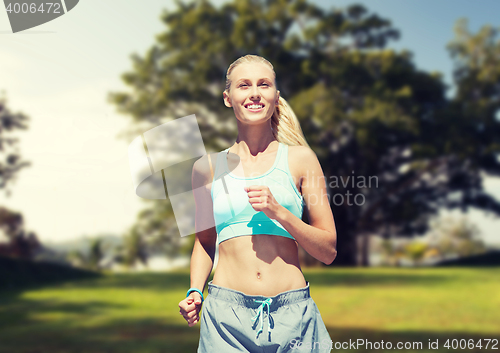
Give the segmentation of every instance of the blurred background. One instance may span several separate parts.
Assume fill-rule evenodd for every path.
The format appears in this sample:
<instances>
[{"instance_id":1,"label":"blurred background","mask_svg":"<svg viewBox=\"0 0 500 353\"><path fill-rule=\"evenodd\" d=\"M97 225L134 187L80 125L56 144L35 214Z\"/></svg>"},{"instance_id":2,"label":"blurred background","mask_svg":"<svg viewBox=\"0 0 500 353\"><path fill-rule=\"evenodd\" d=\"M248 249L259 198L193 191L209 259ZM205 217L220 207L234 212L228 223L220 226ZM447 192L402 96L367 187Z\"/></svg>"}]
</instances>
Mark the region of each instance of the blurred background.
<instances>
[{"instance_id":1,"label":"blurred background","mask_svg":"<svg viewBox=\"0 0 500 353\"><path fill-rule=\"evenodd\" d=\"M0 352L196 352L200 325L188 328L176 307L189 287L189 262L195 234L181 238L169 200L146 200L136 196L130 172L127 147L132 140L150 128L195 113L208 154L217 152L232 144L238 134L233 112L221 102L227 67L242 54L262 55L274 65L279 90L295 111L310 147L316 152L325 175L338 235L338 257L327 267L300 249L301 266L334 343L358 339L398 342L422 342L423 346L404 350L430 350L427 343L439 341L439 350L455 349L473 351L487 350L485 339L499 338L500 190L500 3L494 0L473 3L465 0L277 1L251 0L219 1L83 1L68 14L41 26L13 34L5 11L0 12Z\"/></svg>"}]
</instances>

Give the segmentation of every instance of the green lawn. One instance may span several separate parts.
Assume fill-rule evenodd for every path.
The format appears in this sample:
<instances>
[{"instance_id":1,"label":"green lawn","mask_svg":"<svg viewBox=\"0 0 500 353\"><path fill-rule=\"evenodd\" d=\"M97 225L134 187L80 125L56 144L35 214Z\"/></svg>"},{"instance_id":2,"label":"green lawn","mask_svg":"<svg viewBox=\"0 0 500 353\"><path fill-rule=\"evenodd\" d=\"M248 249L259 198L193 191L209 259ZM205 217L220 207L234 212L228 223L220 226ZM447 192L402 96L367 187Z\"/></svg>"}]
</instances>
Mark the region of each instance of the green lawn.
<instances>
[{"instance_id":1,"label":"green lawn","mask_svg":"<svg viewBox=\"0 0 500 353\"><path fill-rule=\"evenodd\" d=\"M189 328L178 312L178 303L184 296L189 284L188 270L174 273L156 274L110 274L98 279L86 279L32 289L0 290L0 352L52 353L67 352L159 352L196 352L199 335L199 325ZM360 339L372 342L391 342L394 349L397 342L423 342L423 349L390 350L425 352L429 340L439 342L439 351L454 351L442 347L447 339L472 339L476 344L480 339L493 338L500 340L500 272L498 268L453 268L409 269L378 268L358 269L333 268L303 271L311 286L311 295L317 304L334 343ZM484 350L484 340L482 349L464 349L469 352L483 351L499 352L500 342L495 350ZM384 349L366 349L358 347L357 352L375 351L380 352ZM294 350L301 353L307 350Z\"/></svg>"}]
</instances>

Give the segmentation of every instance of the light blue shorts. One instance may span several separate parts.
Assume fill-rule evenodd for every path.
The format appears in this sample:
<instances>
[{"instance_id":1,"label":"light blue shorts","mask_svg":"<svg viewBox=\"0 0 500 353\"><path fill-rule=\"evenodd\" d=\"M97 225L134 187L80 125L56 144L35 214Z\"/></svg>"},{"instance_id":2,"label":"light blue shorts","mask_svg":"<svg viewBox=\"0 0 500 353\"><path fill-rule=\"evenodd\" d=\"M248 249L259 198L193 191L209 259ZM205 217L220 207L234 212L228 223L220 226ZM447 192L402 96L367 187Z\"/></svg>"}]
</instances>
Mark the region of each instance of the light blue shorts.
<instances>
[{"instance_id":1,"label":"light blue shorts","mask_svg":"<svg viewBox=\"0 0 500 353\"><path fill-rule=\"evenodd\" d=\"M242 292L215 285L210 281L208 285L208 295L203 303L200 324L200 337L198 353L221 353L244 352L259 353L308 352L323 353L330 352L332 342L318 309L309 292L309 281L304 288L286 291L272 297L246 295Z\"/></svg>"}]
</instances>

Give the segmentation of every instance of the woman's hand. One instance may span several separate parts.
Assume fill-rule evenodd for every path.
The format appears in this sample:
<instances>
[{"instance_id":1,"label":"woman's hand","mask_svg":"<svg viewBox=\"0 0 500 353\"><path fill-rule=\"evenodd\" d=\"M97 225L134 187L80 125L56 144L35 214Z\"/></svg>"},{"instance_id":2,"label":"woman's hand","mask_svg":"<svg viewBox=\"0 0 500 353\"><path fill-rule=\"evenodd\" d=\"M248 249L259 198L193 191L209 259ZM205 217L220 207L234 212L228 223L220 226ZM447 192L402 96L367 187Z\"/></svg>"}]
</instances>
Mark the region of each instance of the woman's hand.
<instances>
[{"instance_id":1,"label":"woman's hand","mask_svg":"<svg viewBox=\"0 0 500 353\"><path fill-rule=\"evenodd\" d=\"M194 291L190 293L191 294L179 303L180 313L188 323L189 327L194 326L199 320L199 312L202 307L202 303L201 296L198 292Z\"/></svg>"},{"instance_id":2,"label":"woman's hand","mask_svg":"<svg viewBox=\"0 0 500 353\"><path fill-rule=\"evenodd\" d=\"M262 211L267 216L272 219L277 219L279 214L283 211L284 207L278 202L276 200L272 194L268 186L264 185L253 185L244 187L244 189L249 197L249 201L253 208L257 211Z\"/></svg>"}]
</instances>

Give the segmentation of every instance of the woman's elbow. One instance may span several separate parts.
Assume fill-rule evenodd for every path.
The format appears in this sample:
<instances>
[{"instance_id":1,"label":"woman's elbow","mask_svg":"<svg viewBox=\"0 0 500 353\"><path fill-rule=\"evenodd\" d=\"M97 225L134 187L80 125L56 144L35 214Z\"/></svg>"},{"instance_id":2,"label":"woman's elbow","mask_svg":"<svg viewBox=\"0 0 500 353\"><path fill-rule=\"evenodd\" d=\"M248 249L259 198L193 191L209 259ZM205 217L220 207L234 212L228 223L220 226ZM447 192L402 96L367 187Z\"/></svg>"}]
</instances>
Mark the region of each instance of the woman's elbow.
<instances>
[{"instance_id":1,"label":"woman's elbow","mask_svg":"<svg viewBox=\"0 0 500 353\"><path fill-rule=\"evenodd\" d=\"M337 255L337 253L336 249L332 249L332 250L328 252L327 257L325 257L322 261L325 265L329 265L332 264L335 259Z\"/></svg>"},{"instance_id":2,"label":"woman's elbow","mask_svg":"<svg viewBox=\"0 0 500 353\"><path fill-rule=\"evenodd\" d=\"M337 239L336 232L332 234L332 241L329 253L328 252L328 256L323 263L327 264L325 265L330 265L335 259L337 255L337 251L336 240Z\"/></svg>"}]
</instances>

